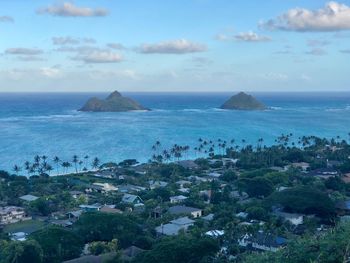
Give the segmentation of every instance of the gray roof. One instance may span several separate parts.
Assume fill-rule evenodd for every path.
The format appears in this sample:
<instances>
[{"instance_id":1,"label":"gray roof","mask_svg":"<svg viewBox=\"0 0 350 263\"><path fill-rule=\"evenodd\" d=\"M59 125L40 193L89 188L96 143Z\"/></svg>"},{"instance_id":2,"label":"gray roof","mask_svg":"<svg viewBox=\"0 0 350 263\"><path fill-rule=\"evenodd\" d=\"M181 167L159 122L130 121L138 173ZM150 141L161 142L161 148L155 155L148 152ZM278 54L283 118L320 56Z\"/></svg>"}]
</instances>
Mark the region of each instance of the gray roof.
<instances>
[{"instance_id":1,"label":"gray roof","mask_svg":"<svg viewBox=\"0 0 350 263\"><path fill-rule=\"evenodd\" d=\"M168 223L157 227L155 229L157 233L166 235L170 236L172 235L176 235L178 234L180 230L187 230L187 227L190 225L177 225L172 223Z\"/></svg>"},{"instance_id":2,"label":"gray roof","mask_svg":"<svg viewBox=\"0 0 350 263\"><path fill-rule=\"evenodd\" d=\"M20 197L19 198L25 201L28 201L29 202L37 200L39 197L37 197L33 195L27 194L29 195L24 195Z\"/></svg>"},{"instance_id":3,"label":"gray roof","mask_svg":"<svg viewBox=\"0 0 350 263\"><path fill-rule=\"evenodd\" d=\"M175 219L171 221L169 221L173 224L178 225L182 225L180 226L186 225L193 224L195 221L187 217L180 217L182 218Z\"/></svg>"},{"instance_id":4,"label":"gray roof","mask_svg":"<svg viewBox=\"0 0 350 263\"><path fill-rule=\"evenodd\" d=\"M174 206L170 207L168 211L172 214L179 214L186 213L190 213L202 210L200 209L191 207L183 206Z\"/></svg>"},{"instance_id":5,"label":"gray roof","mask_svg":"<svg viewBox=\"0 0 350 263\"><path fill-rule=\"evenodd\" d=\"M214 214L212 213L207 215L201 218L204 220L209 221L213 220L214 216Z\"/></svg>"}]
</instances>

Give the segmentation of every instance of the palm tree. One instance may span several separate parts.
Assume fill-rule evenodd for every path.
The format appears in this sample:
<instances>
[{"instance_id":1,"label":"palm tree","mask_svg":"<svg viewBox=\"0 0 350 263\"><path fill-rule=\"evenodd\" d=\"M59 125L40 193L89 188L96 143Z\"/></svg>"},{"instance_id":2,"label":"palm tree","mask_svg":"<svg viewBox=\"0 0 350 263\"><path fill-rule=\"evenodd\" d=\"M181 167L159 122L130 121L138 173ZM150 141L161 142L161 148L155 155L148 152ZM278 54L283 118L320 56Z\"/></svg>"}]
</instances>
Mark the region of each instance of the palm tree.
<instances>
[{"instance_id":1,"label":"palm tree","mask_svg":"<svg viewBox=\"0 0 350 263\"><path fill-rule=\"evenodd\" d=\"M14 165L13 170L16 174L17 176L18 174L21 170L21 167L17 165Z\"/></svg>"},{"instance_id":2,"label":"palm tree","mask_svg":"<svg viewBox=\"0 0 350 263\"><path fill-rule=\"evenodd\" d=\"M58 156L55 156L53 159L54 163L56 164L57 174L59 174L59 164L61 160L60 159Z\"/></svg>"},{"instance_id":3,"label":"palm tree","mask_svg":"<svg viewBox=\"0 0 350 263\"><path fill-rule=\"evenodd\" d=\"M61 166L64 168L64 173L67 173L68 169L71 165L69 162L62 162Z\"/></svg>"},{"instance_id":4,"label":"palm tree","mask_svg":"<svg viewBox=\"0 0 350 263\"><path fill-rule=\"evenodd\" d=\"M87 162L89 158L89 156L87 155L84 156L85 164L84 163L86 169L87 166Z\"/></svg>"},{"instance_id":5,"label":"palm tree","mask_svg":"<svg viewBox=\"0 0 350 263\"><path fill-rule=\"evenodd\" d=\"M76 174L78 172L77 169L77 165L79 161L78 157L79 156L75 155L74 154L72 162L74 163L75 169Z\"/></svg>"},{"instance_id":6,"label":"palm tree","mask_svg":"<svg viewBox=\"0 0 350 263\"><path fill-rule=\"evenodd\" d=\"M49 164L46 163L45 169L48 173L49 175L50 173L53 169L53 167Z\"/></svg>"},{"instance_id":7,"label":"palm tree","mask_svg":"<svg viewBox=\"0 0 350 263\"><path fill-rule=\"evenodd\" d=\"M27 173L29 177L30 164L29 160L28 162L27 160L24 164L25 169L27 172Z\"/></svg>"},{"instance_id":8,"label":"palm tree","mask_svg":"<svg viewBox=\"0 0 350 263\"><path fill-rule=\"evenodd\" d=\"M79 165L79 171L83 170L82 169L82 166L84 162L81 160L80 159L78 163Z\"/></svg>"},{"instance_id":9,"label":"palm tree","mask_svg":"<svg viewBox=\"0 0 350 263\"><path fill-rule=\"evenodd\" d=\"M100 161L97 157L95 157L92 163L92 168L97 169L99 167Z\"/></svg>"}]
</instances>

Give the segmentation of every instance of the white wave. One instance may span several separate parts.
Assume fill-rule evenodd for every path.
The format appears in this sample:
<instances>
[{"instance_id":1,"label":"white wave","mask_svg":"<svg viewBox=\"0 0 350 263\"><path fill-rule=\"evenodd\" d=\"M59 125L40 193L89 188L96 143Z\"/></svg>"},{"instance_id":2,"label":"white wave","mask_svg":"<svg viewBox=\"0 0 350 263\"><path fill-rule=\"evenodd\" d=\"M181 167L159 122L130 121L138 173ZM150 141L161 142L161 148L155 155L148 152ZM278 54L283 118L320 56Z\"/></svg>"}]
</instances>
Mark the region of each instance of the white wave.
<instances>
[{"instance_id":1,"label":"white wave","mask_svg":"<svg viewBox=\"0 0 350 263\"><path fill-rule=\"evenodd\" d=\"M272 106L270 107L269 108L269 109L276 110L282 110L283 108L282 107Z\"/></svg>"},{"instance_id":2,"label":"white wave","mask_svg":"<svg viewBox=\"0 0 350 263\"><path fill-rule=\"evenodd\" d=\"M204 112L206 111L202 109L198 109L192 108L194 109L184 109L179 111L188 112Z\"/></svg>"}]
</instances>

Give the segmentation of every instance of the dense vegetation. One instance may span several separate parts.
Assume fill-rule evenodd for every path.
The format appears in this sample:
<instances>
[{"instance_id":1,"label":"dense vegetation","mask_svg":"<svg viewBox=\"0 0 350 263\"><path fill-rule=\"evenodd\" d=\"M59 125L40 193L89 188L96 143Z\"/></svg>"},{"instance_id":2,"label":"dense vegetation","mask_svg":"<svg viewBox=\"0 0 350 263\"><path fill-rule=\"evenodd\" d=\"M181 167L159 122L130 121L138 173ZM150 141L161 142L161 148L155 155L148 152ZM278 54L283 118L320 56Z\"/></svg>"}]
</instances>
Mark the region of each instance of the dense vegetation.
<instances>
[{"instance_id":1,"label":"dense vegetation","mask_svg":"<svg viewBox=\"0 0 350 263\"><path fill-rule=\"evenodd\" d=\"M218 140L214 141L198 139L199 146L193 149L198 157L195 161L196 169L190 169L183 166L177 161L186 160L190 150L188 146L175 145L170 149L163 149L158 141L153 148L154 154L141 175L137 173L134 160L126 160L118 164L111 162L102 165L97 157L90 161L88 156L81 158L74 156L70 162L54 157L52 167L47 156L36 156L32 162L27 162L22 168L19 164L14 167L15 175L0 170L0 200L2 204L20 206L41 225L29 234L26 241L11 241L6 226L0 232L0 263L14 262L18 263L36 262L40 263L57 262L79 257L85 244L89 244L90 254L97 255L113 253L112 262L124 262L123 251L133 245L142 251L132 262L282 262L345 262L348 257L348 238L350 225L339 223L346 211L337 210L338 202L350 199L350 186L344 178L350 171L350 145L340 138L329 140L312 137L293 139L293 135L283 135L276 139L276 145L264 146L262 138L254 145L243 142ZM204 216L212 214L212 219L208 220L201 218L195 219L194 225L172 237L161 237L154 228L180 217L167 212L170 206L169 197L185 194L184 205L202 209ZM254 235L260 231L288 239L288 245L274 253L258 253L239 245L238 240L245 235ZM87 190L96 182L107 183L121 187L131 185L144 187L135 193L142 199L144 206L139 212L132 206L122 202L123 192L118 191L105 193ZM66 218L67 212L79 209L80 204L114 204L119 213L85 212L68 227L53 226L52 222ZM276 210L304 215L304 222L297 226L275 214ZM308 173L321 168L337 171L337 176L318 177ZM109 178L96 177L93 171L87 171L89 166L94 170L117 171L116 176ZM52 170L66 171L70 166L73 173L60 176L48 176ZM37 201L25 202L18 197L27 194L38 196ZM218 229L224 233L217 237L208 237L205 232ZM150 188L150 181L165 181L167 186ZM294 165L301 162L307 163L308 168L304 171ZM219 172L220 176L214 179L209 176L210 172ZM81 196L73 197L71 191L82 192ZM178 181L184 182L181 190ZM227 163L224 159L237 161ZM156 210L159 216L153 215Z\"/></svg>"}]
</instances>

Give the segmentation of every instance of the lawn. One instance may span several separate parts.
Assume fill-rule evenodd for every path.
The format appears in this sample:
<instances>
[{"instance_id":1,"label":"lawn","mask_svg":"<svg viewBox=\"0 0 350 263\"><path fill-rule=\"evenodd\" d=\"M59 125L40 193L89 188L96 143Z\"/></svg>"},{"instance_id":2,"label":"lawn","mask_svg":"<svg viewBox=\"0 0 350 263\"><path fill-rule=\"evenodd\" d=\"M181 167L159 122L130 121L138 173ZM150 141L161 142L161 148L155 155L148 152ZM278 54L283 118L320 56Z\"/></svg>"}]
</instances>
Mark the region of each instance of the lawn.
<instances>
[{"instance_id":1,"label":"lawn","mask_svg":"<svg viewBox=\"0 0 350 263\"><path fill-rule=\"evenodd\" d=\"M41 221L35 220L26 220L28 221L24 221L11 224L5 226L4 231L4 232L9 233L20 232L24 232L29 234L45 227L48 224Z\"/></svg>"}]
</instances>

